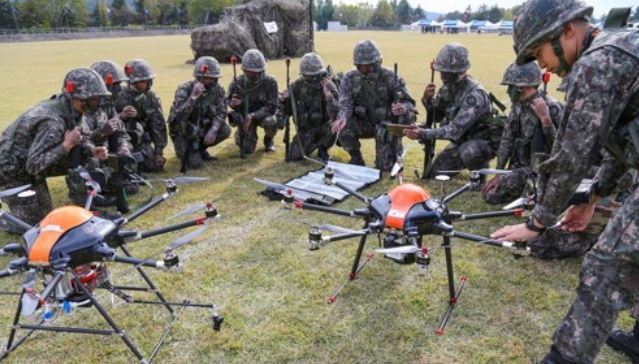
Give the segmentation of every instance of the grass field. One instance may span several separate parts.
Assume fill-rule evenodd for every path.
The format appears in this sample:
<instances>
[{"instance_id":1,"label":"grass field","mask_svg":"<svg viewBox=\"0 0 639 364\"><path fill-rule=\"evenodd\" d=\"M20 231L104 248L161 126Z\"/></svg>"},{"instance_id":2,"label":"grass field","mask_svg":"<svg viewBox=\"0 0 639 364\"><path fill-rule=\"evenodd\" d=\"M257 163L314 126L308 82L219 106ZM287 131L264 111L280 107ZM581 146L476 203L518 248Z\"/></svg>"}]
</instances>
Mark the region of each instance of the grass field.
<instances>
[{"instance_id":1,"label":"grass field","mask_svg":"<svg viewBox=\"0 0 639 364\"><path fill-rule=\"evenodd\" d=\"M261 150L243 162L230 139L213 151L221 160L192 174L210 177L210 182L185 186L182 192L134 224L138 228L157 227L186 204L220 198L218 208L223 218L212 226L205 235L181 251L185 267L180 274L149 272L170 299L214 302L219 304L226 321L221 333L212 332L208 313L185 310L156 361L163 363L253 362L408 363L528 363L542 358L550 345L552 333L573 300L581 259L544 262L528 258L516 260L505 251L453 239L456 275L469 274L470 279L443 338L433 334L447 303L447 290L443 249L434 249L430 278L418 279L414 266L399 266L377 255L355 282L345 289L334 305L325 304L327 296L346 279L356 247L356 240L335 243L313 253L306 249L307 226L301 221L339 224L355 228L359 222L314 213L282 210L279 204L256 195L262 188L251 179L256 176L282 182L316 167L308 164L284 164L282 138L278 135L278 152L267 156ZM111 59L122 64L135 57L148 59L158 76L154 84L167 114L178 82L191 78L192 66L184 64L191 55L188 36L104 39L34 43L0 44L0 101L0 126L2 130L29 106L59 91L64 75L71 67L88 66L99 59ZM386 67L396 62L414 97L418 99L429 76L428 63L446 42L459 42L469 47L472 65L470 73L505 102L505 88L498 84L513 55L510 37L466 35L451 36L388 32L319 33L316 42L317 50L337 71L351 69L352 47L358 39L376 39L382 50ZM116 363L133 362L134 358L118 338L38 333L8 358L8 362L103 362ZM148 352L160 334L162 310L118 305L109 309L138 345ZM15 307L15 300L0 295L0 344L5 342ZM87 325L103 328L107 326L90 311L56 319L54 325ZM176 234L129 246L136 256L147 256L168 244ZM458 229L485 235L512 218L474 223L459 223ZM405 140L409 179L422 161L421 145ZM451 207L468 211L489 210L477 193L469 193ZM65 182L60 177L49 180L57 206L67 203ZM628 363L627 359L605 347L599 357L600 363ZM138 284L137 278L112 265L116 284ZM284 61L272 61L267 69L283 86L285 72ZM364 192L372 196L385 192L394 184L387 178ZM19 290L20 277L0 280L0 290ZM365 141L363 154L370 165L374 158L373 141ZM170 150L167 176L178 174L179 165ZM225 87L232 78L232 69L223 65ZM628 328L632 321L624 313L618 324ZM340 150L333 153L338 160L347 161L347 154ZM352 198L341 205L346 208L359 206ZM427 238L431 246L439 246L439 239ZM449 188L461 185L465 181L459 177ZM10 241L12 237L0 234L0 242ZM9 260L0 258L0 268ZM300 60L292 60L295 71ZM426 114L419 104L422 119Z\"/></svg>"}]
</instances>

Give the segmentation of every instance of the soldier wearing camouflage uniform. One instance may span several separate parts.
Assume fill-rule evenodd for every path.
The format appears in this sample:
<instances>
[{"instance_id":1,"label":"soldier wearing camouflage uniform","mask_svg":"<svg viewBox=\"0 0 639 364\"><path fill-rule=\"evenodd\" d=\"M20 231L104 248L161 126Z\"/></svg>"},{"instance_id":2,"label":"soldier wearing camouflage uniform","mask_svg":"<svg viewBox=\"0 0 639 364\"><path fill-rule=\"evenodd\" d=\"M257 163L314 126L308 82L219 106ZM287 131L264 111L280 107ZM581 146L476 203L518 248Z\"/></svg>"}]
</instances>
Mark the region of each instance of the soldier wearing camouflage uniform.
<instances>
[{"instance_id":1,"label":"soldier wearing camouflage uniform","mask_svg":"<svg viewBox=\"0 0 639 364\"><path fill-rule=\"evenodd\" d=\"M494 233L492 237L514 241L531 239L546 227L554 225L569 199L592 164L591 157L606 149L604 159L596 177L599 183L595 192L597 196L608 196L624 171L639 167L639 78L639 32L598 33L588 20L594 9L577 0L534 0L524 3L514 24L514 37L518 65L537 59L541 66L562 77L568 77L565 108L551 157L539 167L540 198L527 223L505 227ZM619 311L631 309L633 316L638 317L639 257L639 188L635 188L612 217L595 245L586 255L581 270L577 296L566 316L555 332L550 352L544 359L544 363L592 363L612 330ZM639 358L639 324L635 324L635 329L629 334L616 330L608 339L609 345L630 355L636 362ZM572 207L560 223L568 231L581 231L589 221L594 209L594 202Z\"/></svg>"},{"instance_id":2,"label":"soldier wearing camouflage uniform","mask_svg":"<svg viewBox=\"0 0 639 364\"><path fill-rule=\"evenodd\" d=\"M521 196L526 186L527 179L533 176L534 157L540 153L546 155L550 153L563 107L557 100L548 95L541 94L538 89L541 82L541 70L535 61L525 65L519 66L513 63L507 69L500 84L508 86L508 93L512 102L511 111L506 122L497 153L497 169L507 168L513 172L506 175L497 175L484 186L482 194L486 202L493 204L500 204L507 203ZM535 144L533 140L536 132L542 132L537 136L543 136Z\"/></svg>"},{"instance_id":3,"label":"soldier wearing camouflage uniform","mask_svg":"<svg viewBox=\"0 0 639 364\"><path fill-rule=\"evenodd\" d=\"M290 160L295 161L302 160L304 156L308 156L317 149L319 158L326 162L329 158L328 149L335 143L335 136L330 129L331 121L335 119L339 110L337 102L339 96L337 88L327 75L322 59L315 53L306 53L300 61L300 71L301 77L290 85L289 89L283 93L281 102L284 115L293 116L292 102L295 101L296 113L294 120L297 124L296 129L297 133L292 140L290 150Z\"/></svg>"},{"instance_id":4,"label":"soldier wearing camouflage uniform","mask_svg":"<svg viewBox=\"0 0 639 364\"><path fill-rule=\"evenodd\" d=\"M381 67L382 61L382 56L379 48L375 42L368 40L358 41L354 49L353 61L356 69L349 71L341 81L339 89L339 113L337 119L333 122L332 131L337 134L339 143L351 156L349 163L359 165L365 164L361 151L360 138L375 138L376 153L375 162L376 168L385 171L390 171L398 155L401 155L403 149L400 137L393 136L388 129L384 126L384 122L410 124L414 119L415 102L410 95L402 78L398 76L396 81L394 71Z\"/></svg>"},{"instance_id":5,"label":"soldier wearing camouflage uniform","mask_svg":"<svg viewBox=\"0 0 639 364\"><path fill-rule=\"evenodd\" d=\"M495 137L496 132L493 127L492 110L488 94L480 84L466 73L470 67L469 54L465 47L457 43L451 43L444 46L437 55L434 64L434 70L440 73L441 79L444 85L435 95L436 89L434 84L427 85L422 100L424 107L430 112L434 112L434 121L440 123L440 128L424 129L416 127L404 130L404 134L414 140L447 139L451 142L437 155L433 162L428 178L436 175L439 170L454 170L465 168L472 170L488 167L490 160L494 155L497 148L499 135Z\"/></svg>"},{"instance_id":6,"label":"soldier wearing camouflage uniform","mask_svg":"<svg viewBox=\"0 0 639 364\"><path fill-rule=\"evenodd\" d=\"M105 148L84 149L81 144L82 138L80 130L81 117L91 107L90 102L96 102L101 98L110 95L101 77L91 69L79 68L71 71L66 75L61 94L56 95L31 108L17 118L0 136L0 190L30 183L36 194L30 197L13 197L4 199L15 216L31 225L38 223L53 208L46 181L46 177L66 174L71 164L71 159L81 160L90 156L102 159L106 158ZM0 218L0 229L12 232L19 232L16 227L8 225Z\"/></svg>"},{"instance_id":7,"label":"soldier wearing camouflage uniform","mask_svg":"<svg viewBox=\"0 0 639 364\"><path fill-rule=\"evenodd\" d=\"M228 95L229 105L233 111L228 114L229 122L232 126L238 127L235 136L236 145L242 149L244 154L251 154L255 152L258 139L257 130L258 126L263 128L265 135L263 140L265 152L275 152L274 139L279 126L275 115L278 104L278 88L276 79L265 73L266 61L263 54L258 49L248 49L242 57L242 65L243 75L241 75L229 85Z\"/></svg>"},{"instance_id":8,"label":"soldier wearing camouflage uniform","mask_svg":"<svg viewBox=\"0 0 639 364\"><path fill-rule=\"evenodd\" d=\"M163 170L166 161L163 155L163 151L167 144L167 132L160 99L151 89L155 75L147 62L140 58L127 62L124 68L126 75L129 79L129 85L121 91L115 101L116 109L125 124L130 137L133 150L139 169L146 172L159 172Z\"/></svg>"},{"instance_id":9,"label":"soldier wearing camouflage uniform","mask_svg":"<svg viewBox=\"0 0 639 364\"><path fill-rule=\"evenodd\" d=\"M195 79L180 84L175 93L175 98L168 119L170 135L174 145L177 157L191 168L195 169L203 167L203 161L212 161L217 159L207 152L207 148L218 144L230 136L231 128L225 121L226 117L227 103L224 88L218 83L218 79L222 77L219 63L215 58L206 56L200 58L196 61L193 75Z\"/></svg>"}]
</instances>

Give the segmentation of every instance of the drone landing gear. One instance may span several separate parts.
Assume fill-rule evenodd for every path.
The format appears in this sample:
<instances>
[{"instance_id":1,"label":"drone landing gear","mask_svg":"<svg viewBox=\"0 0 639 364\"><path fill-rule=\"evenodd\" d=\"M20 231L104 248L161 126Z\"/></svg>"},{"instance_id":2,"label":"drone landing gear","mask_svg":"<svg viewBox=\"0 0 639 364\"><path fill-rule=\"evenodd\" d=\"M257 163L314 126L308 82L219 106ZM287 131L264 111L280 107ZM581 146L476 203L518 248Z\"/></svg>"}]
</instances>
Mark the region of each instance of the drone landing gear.
<instances>
[{"instance_id":1,"label":"drone landing gear","mask_svg":"<svg viewBox=\"0 0 639 364\"><path fill-rule=\"evenodd\" d=\"M203 304L191 303L188 299L180 303L173 302L169 303L140 266L136 268L148 287L113 286L109 283L96 287L110 291L123 300L128 303L147 305L159 305L164 306L171 316L164 331L152 350L150 356L146 358L125 331L121 329L93 294L81 281L80 277L74 272L72 273L75 284L90 302L90 306L95 308L109 325L110 330L103 330L80 327L57 327L44 325L45 320L41 320L37 325L20 324L20 319L22 312L22 298L28 292L24 288L19 295L18 305L5 350L0 356L0 362L27 340L35 331L48 331L58 333L73 333L109 336L116 335L120 337L124 343L140 362L145 363L152 362L165 342L168 335L177 321L178 317L173 307L179 307L183 309L187 307L211 309L213 313L213 327L215 331L219 331L224 320L217 312L217 306L213 304ZM133 291L153 293L157 296L157 301L137 300L123 291ZM14 343L16 334L18 329L29 330L25 335ZM130 257L129 253L125 246L120 246L124 253ZM55 287L50 290L54 291Z\"/></svg>"},{"instance_id":2,"label":"drone landing gear","mask_svg":"<svg viewBox=\"0 0 639 364\"><path fill-rule=\"evenodd\" d=\"M445 328L451 316L453 311L457 304L468 278L465 274L460 277L460 283L457 289L455 287L455 283L452 259L451 244L450 237L445 235L443 238L443 242L442 247L444 248L445 254L449 292L449 302L447 310L442 318L438 327L435 331L436 336L443 336Z\"/></svg>"}]
</instances>

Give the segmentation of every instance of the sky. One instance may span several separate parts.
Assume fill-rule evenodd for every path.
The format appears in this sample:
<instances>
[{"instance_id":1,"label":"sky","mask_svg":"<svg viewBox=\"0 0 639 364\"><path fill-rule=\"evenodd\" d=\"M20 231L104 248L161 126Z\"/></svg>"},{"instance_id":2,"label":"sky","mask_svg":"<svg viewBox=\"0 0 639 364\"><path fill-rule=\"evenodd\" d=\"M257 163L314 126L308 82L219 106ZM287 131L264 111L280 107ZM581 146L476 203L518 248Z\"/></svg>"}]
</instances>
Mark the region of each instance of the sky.
<instances>
[{"instance_id":1,"label":"sky","mask_svg":"<svg viewBox=\"0 0 639 364\"><path fill-rule=\"evenodd\" d=\"M437 1L429 0L408 0L412 7L419 5L425 10L440 13L446 13L458 10L463 12L469 4L473 9L477 9L480 5L485 4L489 6L496 4L500 7L505 8L509 8L524 3L520 0L441 0ZM626 7L630 6L634 8L639 5L637 0L585 0L586 3L594 7L594 15L598 17L604 14L607 14L610 8L619 7ZM367 0L333 0L334 3L341 3L355 4ZM368 0L369 3L375 4L377 0Z\"/></svg>"}]
</instances>

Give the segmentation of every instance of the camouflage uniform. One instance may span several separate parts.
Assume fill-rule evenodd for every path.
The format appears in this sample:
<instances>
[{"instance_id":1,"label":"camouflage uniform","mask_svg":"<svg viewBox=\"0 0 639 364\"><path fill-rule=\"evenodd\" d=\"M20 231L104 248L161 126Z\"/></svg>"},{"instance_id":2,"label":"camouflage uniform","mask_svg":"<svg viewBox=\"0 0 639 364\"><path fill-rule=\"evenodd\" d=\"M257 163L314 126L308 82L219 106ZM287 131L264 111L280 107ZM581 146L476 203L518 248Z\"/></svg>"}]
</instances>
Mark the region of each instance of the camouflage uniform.
<instances>
[{"instance_id":1,"label":"camouflage uniform","mask_svg":"<svg viewBox=\"0 0 639 364\"><path fill-rule=\"evenodd\" d=\"M495 177L498 181L495 187L483 194L485 201L492 204L507 203L521 196L526 186L527 179L533 175L533 156L535 148L541 148L546 156L550 153L563 107L564 106L551 96L537 92L523 101L519 101L517 96L513 101L511 111L505 124L497 154L497 169L503 169L508 168L512 173ZM537 63L531 62L524 66L510 65L505 74L501 84L510 86L508 88L538 87L541 81L541 71ZM552 122L548 127L543 127L540 120L531 107L531 101L540 97L545 99ZM535 146L533 140L536 132L541 126L544 145Z\"/></svg>"},{"instance_id":2,"label":"camouflage uniform","mask_svg":"<svg viewBox=\"0 0 639 364\"><path fill-rule=\"evenodd\" d=\"M370 74L364 75L356 69L348 72L341 81L339 89L339 110L338 119L347 121L346 127L338 133L339 144L351 155L351 163L364 164L360 151L361 145L359 139L364 138L375 138L376 151L375 166L380 170L389 171L403 148L401 138L393 136L382 123L387 122L410 124L414 115L411 111L415 109L415 102L408 91L404 80L398 76L396 82L394 71L381 67L382 57L378 47L373 41L365 40L357 43L354 50L354 65L374 65L376 70ZM399 117L392 115L391 108L394 102L400 103L406 109L406 114Z\"/></svg>"},{"instance_id":3,"label":"camouflage uniform","mask_svg":"<svg viewBox=\"0 0 639 364\"><path fill-rule=\"evenodd\" d=\"M444 46L438 54L434 64L434 69L444 74L454 74L458 75L455 81L445 83L439 90L435 96L427 100L422 100L425 108L430 112L434 112L434 121L440 123L440 128L424 129L421 134L421 140L436 139L446 139L451 141L434 159L429 177L435 176L439 170L454 170L465 168L473 170L487 167L498 146L492 129L492 109L488 94L478 82L464 73L470 68L468 52L464 46L456 43L452 43Z\"/></svg>"},{"instance_id":4,"label":"camouflage uniform","mask_svg":"<svg viewBox=\"0 0 639 364\"><path fill-rule=\"evenodd\" d=\"M115 108L119 114L127 106L133 106L137 112L137 116L133 118L123 119L133 147L133 151L139 163L138 167L142 170L148 172L158 172L163 170L163 165L158 164L155 157L163 155L163 151L167 144L167 134L164 115L159 97L151 90L152 82L155 76L147 62L143 60L132 60L125 65L125 71L129 79L129 87L123 88L115 100ZM149 81L147 92L139 92L132 85L140 81Z\"/></svg>"},{"instance_id":5,"label":"camouflage uniform","mask_svg":"<svg viewBox=\"0 0 639 364\"><path fill-rule=\"evenodd\" d=\"M32 184L32 189L36 192L35 196L22 198L15 196L5 199L12 213L20 219L31 225L38 223L53 208L45 177L65 175L71 165L71 157L77 153L79 159L86 157L92 152L79 145L68 152L62 147L66 132L80 126L82 115L72 108L71 101L74 98L86 100L90 98L110 95L101 77L90 69L81 68L70 71L65 78L63 93L41 102L18 117L2 134L0 141L0 190L26 184ZM0 229L13 232L18 231L0 218Z\"/></svg>"},{"instance_id":6,"label":"camouflage uniform","mask_svg":"<svg viewBox=\"0 0 639 364\"><path fill-rule=\"evenodd\" d=\"M225 122L226 117L227 103L224 88L217 83L217 79L221 77L219 63L212 57L201 57L195 64L194 76L196 80L187 81L179 85L175 93L175 98L168 117L169 131L177 156L181 161L185 156L189 147L193 150L188 154L189 159L188 163L191 168L200 168L203 164L203 159L213 158L205 151L208 147L216 145L229 137L231 132L230 126ZM195 83L202 77L216 78L216 81L206 88L203 94L195 100L191 96ZM204 137L210 130L215 130L216 137L214 143L210 145L205 144Z\"/></svg>"},{"instance_id":7,"label":"camouflage uniform","mask_svg":"<svg viewBox=\"0 0 639 364\"><path fill-rule=\"evenodd\" d=\"M242 148L245 154L251 154L256 151L258 138L257 131L258 126L264 128L264 144L267 150L273 150L273 141L279 126L275 115L277 110L278 102L278 88L276 79L264 73L266 66L266 62L262 53L255 49L248 49L242 57L242 69L259 73L257 79L252 80L244 74L240 76L229 85L228 92L228 100L235 94L243 101L239 106L231 107L233 111L228 114L229 122L232 126L238 126L235 136L235 142L238 147ZM246 114L253 116L249 131L246 135L239 135L244 133L241 126ZM242 139L243 145L239 145Z\"/></svg>"},{"instance_id":8,"label":"camouflage uniform","mask_svg":"<svg viewBox=\"0 0 639 364\"><path fill-rule=\"evenodd\" d=\"M321 59L316 53L308 53L303 56L300 65L300 71L301 77L290 85L288 98L283 101L283 113L288 116L293 114L291 105L292 99L290 93L294 95L297 115L296 134L291 142L290 151L290 160L297 161L319 149L319 157L324 160L328 158L327 150L332 146L335 140L335 136L332 132L330 122L336 118L339 110L337 102L339 96L337 88L332 81L328 81L329 97L324 94L323 87L320 81L327 76Z\"/></svg>"},{"instance_id":9,"label":"camouflage uniform","mask_svg":"<svg viewBox=\"0 0 639 364\"><path fill-rule=\"evenodd\" d=\"M591 165L591 156L597 155L605 145L607 151L597 177L599 184L596 195L607 196L622 173L630 167L639 168L639 146L628 140L630 136L639 132L639 32L601 33L592 42L587 35L581 52L572 67L566 62L558 39L566 22L591 15L593 8L574 0L533 0L524 4L514 26L514 36L520 64L533 59L530 52L535 45L548 40L560 47L554 47L556 56L560 59L560 68L570 72L563 117L551 157L540 166L539 186L542 194L532 213L535 219L545 226L553 225L572 194ZM566 316L555 332L551 351L544 360L547 364L565 362L592 363L613 327L619 311L638 307L639 269L639 188L635 189L613 216L591 251L586 254L581 270L577 296Z\"/></svg>"}]
</instances>

